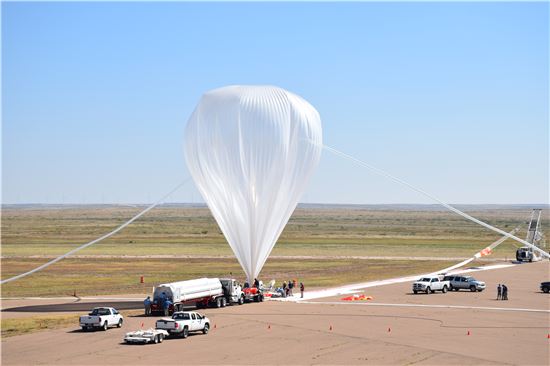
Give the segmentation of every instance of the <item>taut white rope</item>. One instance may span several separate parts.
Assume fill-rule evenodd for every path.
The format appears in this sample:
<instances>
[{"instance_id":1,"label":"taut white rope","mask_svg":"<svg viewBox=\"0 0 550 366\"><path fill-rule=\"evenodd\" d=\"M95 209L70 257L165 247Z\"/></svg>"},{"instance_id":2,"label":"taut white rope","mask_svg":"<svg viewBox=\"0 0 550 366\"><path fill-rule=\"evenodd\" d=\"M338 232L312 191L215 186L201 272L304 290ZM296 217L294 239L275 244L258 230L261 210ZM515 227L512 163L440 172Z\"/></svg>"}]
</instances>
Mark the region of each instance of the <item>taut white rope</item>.
<instances>
[{"instance_id":1,"label":"taut white rope","mask_svg":"<svg viewBox=\"0 0 550 366\"><path fill-rule=\"evenodd\" d=\"M380 175L390 179L415 191L437 202L451 211L456 213L465 218L480 225L507 237L519 242L524 245L538 252L545 257L550 258L550 254L544 251L540 248L528 242L500 229L486 223L463 212L421 189L418 188L401 179L396 177L385 171L375 167L365 162L329 146L323 145L324 148L336 155L350 160Z\"/></svg>"},{"instance_id":2,"label":"taut white rope","mask_svg":"<svg viewBox=\"0 0 550 366\"><path fill-rule=\"evenodd\" d=\"M92 241L78 247L40 266L29 271L4 280L0 281L0 284L5 284L5 283L19 279L39 271L81 250L105 239L115 234L149 211L155 207L160 204L172 194L184 185L189 182L191 178L187 178L168 193L158 200L139 213L123 224L112 231Z\"/></svg>"}]
</instances>

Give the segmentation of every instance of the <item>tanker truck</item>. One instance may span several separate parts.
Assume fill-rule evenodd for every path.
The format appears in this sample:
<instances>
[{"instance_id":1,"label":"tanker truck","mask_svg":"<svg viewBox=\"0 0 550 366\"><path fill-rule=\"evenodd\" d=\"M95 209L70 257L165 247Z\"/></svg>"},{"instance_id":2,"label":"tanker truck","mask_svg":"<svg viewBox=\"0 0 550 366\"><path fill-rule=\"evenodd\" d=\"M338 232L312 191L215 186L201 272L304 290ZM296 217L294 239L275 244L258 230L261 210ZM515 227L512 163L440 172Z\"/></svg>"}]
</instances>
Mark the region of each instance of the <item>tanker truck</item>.
<instances>
[{"instance_id":1,"label":"tanker truck","mask_svg":"<svg viewBox=\"0 0 550 366\"><path fill-rule=\"evenodd\" d=\"M240 285L235 279L225 278L202 278L198 279L162 284L155 287L153 291L153 301L151 305L151 313L156 314L163 314L165 301L169 300L168 312L171 314L175 311L183 311L184 306L188 306L193 305L197 308L215 307L219 308L224 307L228 304L243 304L245 297Z\"/></svg>"}]
</instances>

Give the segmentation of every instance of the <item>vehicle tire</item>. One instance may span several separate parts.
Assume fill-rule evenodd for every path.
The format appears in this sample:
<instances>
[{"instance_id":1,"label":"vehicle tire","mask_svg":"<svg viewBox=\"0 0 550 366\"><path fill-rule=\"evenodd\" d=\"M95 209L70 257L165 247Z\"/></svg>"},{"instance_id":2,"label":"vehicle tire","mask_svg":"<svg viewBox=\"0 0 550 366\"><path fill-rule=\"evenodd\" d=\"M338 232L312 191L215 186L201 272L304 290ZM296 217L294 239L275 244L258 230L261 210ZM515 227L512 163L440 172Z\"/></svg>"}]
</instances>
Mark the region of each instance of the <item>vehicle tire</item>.
<instances>
[{"instance_id":1,"label":"vehicle tire","mask_svg":"<svg viewBox=\"0 0 550 366\"><path fill-rule=\"evenodd\" d=\"M449 289L447 290L452 291L454 290L454 289L452 285L449 285Z\"/></svg>"},{"instance_id":2,"label":"vehicle tire","mask_svg":"<svg viewBox=\"0 0 550 366\"><path fill-rule=\"evenodd\" d=\"M446 293L447 291L447 286L445 286L447 285L443 286L442 291L442 293Z\"/></svg>"},{"instance_id":3,"label":"vehicle tire","mask_svg":"<svg viewBox=\"0 0 550 366\"><path fill-rule=\"evenodd\" d=\"M221 299L219 298L216 299L216 305L215 303L216 308L220 308L221 306Z\"/></svg>"},{"instance_id":4,"label":"vehicle tire","mask_svg":"<svg viewBox=\"0 0 550 366\"><path fill-rule=\"evenodd\" d=\"M187 338L189 334L189 330L187 326L185 326L182 332L182 336L183 338Z\"/></svg>"},{"instance_id":5,"label":"vehicle tire","mask_svg":"<svg viewBox=\"0 0 550 366\"><path fill-rule=\"evenodd\" d=\"M259 302L263 302L264 301L264 297L263 294L260 294L259 297Z\"/></svg>"},{"instance_id":6,"label":"vehicle tire","mask_svg":"<svg viewBox=\"0 0 550 366\"><path fill-rule=\"evenodd\" d=\"M542 291L545 293L549 293L550 292L550 288L548 287L543 287Z\"/></svg>"},{"instance_id":7,"label":"vehicle tire","mask_svg":"<svg viewBox=\"0 0 550 366\"><path fill-rule=\"evenodd\" d=\"M221 299L221 307L226 307L227 303L226 298L224 297L222 298Z\"/></svg>"},{"instance_id":8,"label":"vehicle tire","mask_svg":"<svg viewBox=\"0 0 550 366\"><path fill-rule=\"evenodd\" d=\"M158 342L159 344L159 335L156 335L153 340L153 343L157 344Z\"/></svg>"},{"instance_id":9,"label":"vehicle tire","mask_svg":"<svg viewBox=\"0 0 550 366\"><path fill-rule=\"evenodd\" d=\"M428 294L432 292L431 291L430 287L427 287L425 291L427 295Z\"/></svg>"},{"instance_id":10,"label":"vehicle tire","mask_svg":"<svg viewBox=\"0 0 550 366\"><path fill-rule=\"evenodd\" d=\"M458 292L459 290L459 288L453 288L454 291Z\"/></svg>"},{"instance_id":11,"label":"vehicle tire","mask_svg":"<svg viewBox=\"0 0 550 366\"><path fill-rule=\"evenodd\" d=\"M472 292L476 292L477 291L475 286L470 286L470 291Z\"/></svg>"},{"instance_id":12,"label":"vehicle tire","mask_svg":"<svg viewBox=\"0 0 550 366\"><path fill-rule=\"evenodd\" d=\"M89 329L85 326L80 327L82 328L82 331L86 331Z\"/></svg>"},{"instance_id":13,"label":"vehicle tire","mask_svg":"<svg viewBox=\"0 0 550 366\"><path fill-rule=\"evenodd\" d=\"M120 319L118 323L117 322L117 327L120 328L122 327L123 323L123 319Z\"/></svg>"},{"instance_id":14,"label":"vehicle tire","mask_svg":"<svg viewBox=\"0 0 550 366\"><path fill-rule=\"evenodd\" d=\"M159 343L162 343L164 339L164 334L160 334L158 335L159 339Z\"/></svg>"},{"instance_id":15,"label":"vehicle tire","mask_svg":"<svg viewBox=\"0 0 550 366\"><path fill-rule=\"evenodd\" d=\"M419 292L417 290L413 290L414 294L417 294Z\"/></svg>"},{"instance_id":16,"label":"vehicle tire","mask_svg":"<svg viewBox=\"0 0 550 366\"><path fill-rule=\"evenodd\" d=\"M108 323L109 322L105 321L102 327L102 330L105 331L108 329Z\"/></svg>"},{"instance_id":17,"label":"vehicle tire","mask_svg":"<svg viewBox=\"0 0 550 366\"><path fill-rule=\"evenodd\" d=\"M238 305L243 305L244 303L244 296L240 296L238 301Z\"/></svg>"},{"instance_id":18,"label":"vehicle tire","mask_svg":"<svg viewBox=\"0 0 550 366\"><path fill-rule=\"evenodd\" d=\"M254 302L259 302L259 295L255 296L254 297Z\"/></svg>"},{"instance_id":19,"label":"vehicle tire","mask_svg":"<svg viewBox=\"0 0 550 366\"><path fill-rule=\"evenodd\" d=\"M203 334L208 334L209 328L209 323L206 323L204 326L203 330Z\"/></svg>"}]
</instances>

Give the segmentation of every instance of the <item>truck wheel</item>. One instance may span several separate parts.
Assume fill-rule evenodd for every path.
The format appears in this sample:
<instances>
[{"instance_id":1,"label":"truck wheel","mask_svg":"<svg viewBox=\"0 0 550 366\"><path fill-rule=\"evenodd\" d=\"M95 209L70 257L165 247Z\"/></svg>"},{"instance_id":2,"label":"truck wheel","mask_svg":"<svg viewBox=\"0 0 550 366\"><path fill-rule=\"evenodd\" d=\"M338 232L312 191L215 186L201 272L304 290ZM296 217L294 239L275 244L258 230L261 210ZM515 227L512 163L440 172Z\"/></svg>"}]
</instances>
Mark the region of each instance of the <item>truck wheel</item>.
<instances>
[{"instance_id":1,"label":"truck wheel","mask_svg":"<svg viewBox=\"0 0 550 366\"><path fill-rule=\"evenodd\" d=\"M419 292L417 290L413 290L413 293L416 294Z\"/></svg>"},{"instance_id":2,"label":"truck wheel","mask_svg":"<svg viewBox=\"0 0 550 366\"><path fill-rule=\"evenodd\" d=\"M244 296L240 296L238 301L238 305L243 305L244 303ZM546 292L548 292L547 290Z\"/></svg>"},{"instance_id":3,"label":"truck wheel","mask_svg":"<svg viewBox=\"0 0 550 366\"><path fill-rule=\"evenodd\" d=\"M105 331L108 329L108 323L106 320L103 325L102 330Z\"/></svg>"},{"instance_id":4,"label":"truck wheel","mask_svg":"<svg viewBox=\"0 0 550 366\"><path fill-rule=\"evenodd\" d=\"M470 285L470 291L472 292L476 292L476 287L472 285L471 287Z\"/></svg>"},{"instance_id":5,"label":"truck wheel","mask_svg":"<svg viewBox=\"0 0 550 366\"><path fill-rule=\"evenodd\" d=\"M259 297L259 302L263 302L264 301L264 297L263 294L260 294Z\"/></svg>"},{"instance_id":6,"label":"truck wheel","mask_svg":"<svg viewBox=\"0 0 550 366\"><path fill-rule=\"evenodd\" d=\"M154 336L153 342L156 344L159 343L159 335L155 335L157 336Z\"/></svg>"},{"instance_id":7,"label":"truck wheel","mask_svg":"<svg viewBox=\"0 0 550 366\"><path fill-rule=\"evenodd\" d=\"M549 293L550 289L549 287L543 287L542 291L545 293Z\"/></svg>"},{"instance_id":8,"label":"truck wheel","mask_svg":"<svg viewBox=\"0 0 550 366\"><path fill-rule=\"evenodd\" d=\"M221 297L221 307L226 307L227 303L226 299L225 298L224 296L222 299Z\"/></svg>"},{"instance_id":9,"label":"truck wheel","mask_svg":"<svg viewBox=\"0 0 550 366\"><path fill-rule=\"evenodd\" d=\"M85 326L80 327L82 328L82 331L87 331L88 328Z\"/></svg>"},{"instance_id":10,"label":"truck wheel","mask_svg":"<svg viewBox=\"0 0 550 366\"><path fill-rule=\"evenodd\" d=\"M189 330L187 326L185 326L183 330L182 335L183 338L187 338L189 334Z\"/></svg>"},{"instance_id":11,"label":"truck wheel","mask_svg":"<svg viewBox=\"0 0 550 366\"><path fill-rule=\"evenodd\" d=\"M445 285L442 290L442 293L446 293L447 291L447 286Z\"/></svg>"},{"instance_id":12,"label":"truck wheel","mask_svg":"<svg viewBox=\"0 0 550 366\"><path fill-rule=\"evenodd\" d=\"M220 308L221 306L221 300L222 299L218 298L216 300L216 308Z\"/></svg>"},{"instance_id":13,"label":"truck wheel","mask_svg":"<svg viewBox=\"0 0 550 366\"><path fill-rule=\"evenodd\" d=\"M426 295L427 294L431 293L431 291L430 287L427 287L425 293L426 291Z\"/></svg>"},{"instance_id":14,"label":"truck wheel","mask_svg":"<svg viewBox=\"0 0 550 366\"><path fill-rule=\"evenodd\" d=\"M123 319L120 319L117 325L118 328L121 328L123 324Z\"/></svg>"},{"instance_id":15,"label":"truck wheel","mask_svg":"<svg viewBox=\"0 0 550 366\"><path fill-rule=\"evenodd\" d=\"M209 325L207 322L204 326L203 330L203 334L208 334L209 329Z\"/></svg>"}]
</instances>

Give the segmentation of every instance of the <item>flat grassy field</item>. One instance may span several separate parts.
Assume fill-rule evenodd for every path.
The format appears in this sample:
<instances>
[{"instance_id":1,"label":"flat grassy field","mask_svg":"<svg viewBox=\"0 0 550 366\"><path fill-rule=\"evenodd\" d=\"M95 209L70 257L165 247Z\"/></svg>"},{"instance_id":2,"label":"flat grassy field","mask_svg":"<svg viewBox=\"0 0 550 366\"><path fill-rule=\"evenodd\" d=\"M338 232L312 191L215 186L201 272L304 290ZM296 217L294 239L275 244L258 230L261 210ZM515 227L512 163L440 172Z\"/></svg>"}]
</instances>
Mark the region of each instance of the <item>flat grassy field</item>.
<instances>
[{"instance_id":1,"label":"flat grassy field","mask_svg":"<svg viewBox=\"0 0 550 366\"><path fill-rule=\"evenodd\" d=\"M365 281L439 269L455 263L445 260L450 257L469 257L498 238L495 234L448 212L429 210L368 209L357 207L326 207L297 209L275 247L262 273L263 280L298 278L315 287ZM206 276L227 276L231 272L238 278L242 277L242 270L234 258L222 258L233 254L207 208L169 207L155 209L116 235L77 254L91 257L66 259L50 267L42 273L2 286L2 296L35 296L70 295L75 291L80 295L128 293L148 293L155 283ZM32 269L48 260L44 256L58 255L109 232L141 210L137 207L105 206L83 206L79 207L40 207L4 208L2 212L2 279ZM474 216L508 231L519 225L521 229L518 235L524 238L530 209L487 209L469 212ZM516 245L509 239L497 249L492 257L513 259ZM343 259L342 256L403 256L402 260ZM209 258L150 258L155 255L204 256ZM430 257L442 260L412 261L406 257ZM146 285L138 284L141 275L146 277ZM548 223L548 211L545 212L544 228ZM293 256L312 256L307 261ZM123 256L136 256L142 258L123 258Z\"/></svg>"}]
</instances>

